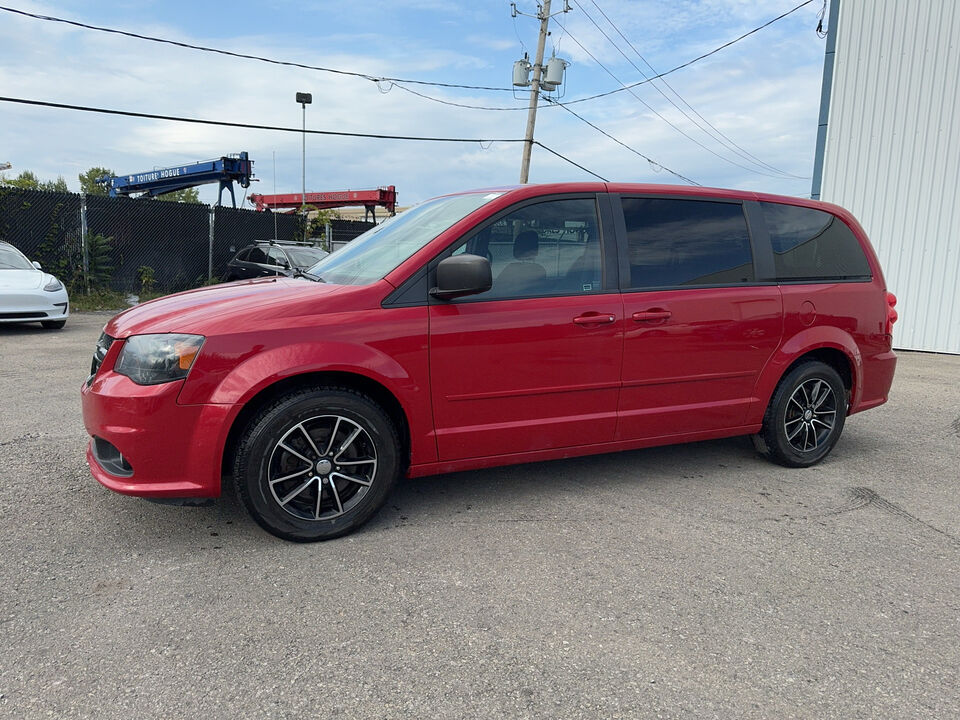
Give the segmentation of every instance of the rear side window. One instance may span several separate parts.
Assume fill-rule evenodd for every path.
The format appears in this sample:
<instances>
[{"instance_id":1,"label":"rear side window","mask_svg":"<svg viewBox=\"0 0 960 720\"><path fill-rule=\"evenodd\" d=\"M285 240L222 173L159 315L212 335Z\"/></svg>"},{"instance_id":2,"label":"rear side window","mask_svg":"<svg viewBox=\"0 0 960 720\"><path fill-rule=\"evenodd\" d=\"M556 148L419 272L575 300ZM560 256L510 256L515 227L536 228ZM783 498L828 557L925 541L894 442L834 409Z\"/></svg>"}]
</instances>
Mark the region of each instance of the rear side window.
<instances>
[{"instance_id":1,"label":"rear side window","mask_svg":"<svg viewBox=\"0 0 960 720\"><path fill-rule=\"evenodd\" d=\"M860 244L850 228L841 220L830 213L810 208L763 202L761 206L773 249L775 271L778 280L822 280L871 279L872 273Z\"/></svg>"},{"instance_id":2,"label":"rear side window","mask_svg":"<svg viewBox=\"0 0 960 720\"><path fill-rule=\"evenodd\" d=\"M738 203L730 203L679 199L623 198L622 203L626 227L630 270L629 287L634 288L735 284L753 282L754 274L749 236L742 206Z\"/></svg>"}]
</instances>

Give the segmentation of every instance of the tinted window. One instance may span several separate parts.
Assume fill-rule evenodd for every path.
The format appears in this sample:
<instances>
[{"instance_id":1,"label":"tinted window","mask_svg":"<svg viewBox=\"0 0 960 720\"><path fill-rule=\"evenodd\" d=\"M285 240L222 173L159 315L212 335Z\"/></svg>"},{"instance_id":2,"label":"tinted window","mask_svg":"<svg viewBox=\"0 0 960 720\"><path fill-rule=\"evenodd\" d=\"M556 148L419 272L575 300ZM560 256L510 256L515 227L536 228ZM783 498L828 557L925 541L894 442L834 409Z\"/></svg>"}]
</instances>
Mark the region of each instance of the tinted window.
<instances>
[{"instance_id":1,"label":"tinted window","mask_svg":"<svg viewBox=\"0 0 960 720\"><path fill-rule=\"evenodd\" d=\"M268 264L268 260L264 251L258 247L253 247L244 259L247 262L264 264Z\"/></svg>"},{"instance_id":2,"label":"tinted window","mask_svg":"<svg viewBox=\"0 0 960 720\"><path fill-rule=\"evenodd\" d=\"M468 300L594 293L602 290L602 251L599 234L595 200L583 198L548 201L526 206L499 219L469 238L455 253L466 252L487 257L490 261L494 283L490 291L463 299Z\"/></svg>"},{"instance_id":3,"label":"tinted window","mask_svg":"<svg viewBox=\"0 0 960 720\"><path fill-rule=\"evenodd\" d=\"M842 221L829 213L815 209L772 203L761 203L773 250L777 278L781 280L870 278L872 273L859 243L850 228Z\"/></svg>"},{"instance_id":4,"label":"tinted window","mask_svg":"<svg viewBox=\"0 0 960 720\"><path fill-rule=\"evenodd\" d=\"M745 218L740 204L691 200L624 198L622 202L626 225L630 271L629 286L635 288L693 285L718 285L751 282L754 278L751 249Z\"/></svg>"}]
</instances>

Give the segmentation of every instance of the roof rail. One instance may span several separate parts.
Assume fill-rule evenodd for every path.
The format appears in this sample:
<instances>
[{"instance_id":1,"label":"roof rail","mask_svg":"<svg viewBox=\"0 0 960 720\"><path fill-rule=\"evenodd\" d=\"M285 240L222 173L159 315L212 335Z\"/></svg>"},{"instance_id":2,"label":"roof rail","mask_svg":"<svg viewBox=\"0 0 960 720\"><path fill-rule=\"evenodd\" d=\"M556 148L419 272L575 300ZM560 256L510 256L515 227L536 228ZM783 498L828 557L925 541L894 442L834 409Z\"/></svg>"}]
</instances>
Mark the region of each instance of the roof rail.
<instances>
[{"instance_id":1,"label":"roof rail","mask_svg":"<svg viewBox=\"0 0 960 720\"><path fill-rule=\"evenodd\" d=\"M319 243L312 241L301 241L295 240L285 241L281 241L274 239L267 239L263 240L255 240L253 244L260 245L305 246L306 247L317 247Z\"/></svg>"}]
</instances>

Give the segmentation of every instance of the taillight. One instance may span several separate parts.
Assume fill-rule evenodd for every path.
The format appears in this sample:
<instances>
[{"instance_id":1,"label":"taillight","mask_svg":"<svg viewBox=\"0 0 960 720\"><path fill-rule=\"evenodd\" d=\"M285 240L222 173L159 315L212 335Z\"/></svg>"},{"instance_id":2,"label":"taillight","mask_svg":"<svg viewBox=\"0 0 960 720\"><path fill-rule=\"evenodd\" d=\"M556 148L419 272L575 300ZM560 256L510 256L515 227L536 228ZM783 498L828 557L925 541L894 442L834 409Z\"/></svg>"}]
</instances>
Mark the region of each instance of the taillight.
<instances>
[{"instance_id":1,"label":"taillight","mask_svg":"<svg viewBox=\"0 0 960 720\"><path fill-rule=\"evenodd\" d=\"M887 318L885 331L887 335L892 335L893 326L898 318L898 314L895 308L897 301L896 295L888 291L886 294L887 307Z\"/></svg>"}]
</instances>

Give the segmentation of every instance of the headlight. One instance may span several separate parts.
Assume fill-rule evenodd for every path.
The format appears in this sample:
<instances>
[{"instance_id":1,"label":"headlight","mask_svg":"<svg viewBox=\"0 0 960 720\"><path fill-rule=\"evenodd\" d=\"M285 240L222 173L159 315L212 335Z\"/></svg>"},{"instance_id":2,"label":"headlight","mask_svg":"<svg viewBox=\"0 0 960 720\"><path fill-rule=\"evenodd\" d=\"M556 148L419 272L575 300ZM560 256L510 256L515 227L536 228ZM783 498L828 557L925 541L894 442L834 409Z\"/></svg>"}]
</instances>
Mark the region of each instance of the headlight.
<instances>
[{"instance_id":1,"label":"headlight","mask_svg":"<svg viewBox=\"0 0 960 720\"><path fill-rule=\"evenodd\" d=\"M62 290L63 286L61 282L55 277L51 277L51 280L43 288L44 291L55 292Z\"/></svg>"},{"instance_id":2,"label":"headlight","mask_svg":"<svg viewBox=\"0 0 960 720\"><path fill-rule=\"evenodd\" d=\"M118 373L128 377L137 384L146 385L159 384L181 379L186 377L200 350L204 340L203 336L183 334L153 334L132 336L126 339L114 369Z\"/></svg>"}]
</instances>

